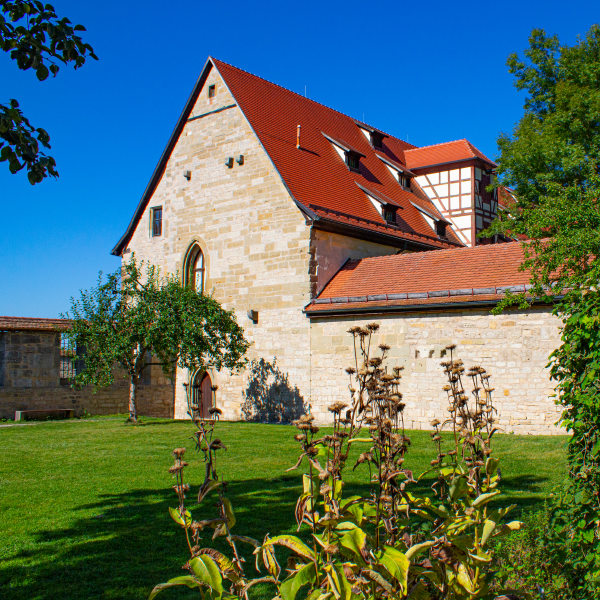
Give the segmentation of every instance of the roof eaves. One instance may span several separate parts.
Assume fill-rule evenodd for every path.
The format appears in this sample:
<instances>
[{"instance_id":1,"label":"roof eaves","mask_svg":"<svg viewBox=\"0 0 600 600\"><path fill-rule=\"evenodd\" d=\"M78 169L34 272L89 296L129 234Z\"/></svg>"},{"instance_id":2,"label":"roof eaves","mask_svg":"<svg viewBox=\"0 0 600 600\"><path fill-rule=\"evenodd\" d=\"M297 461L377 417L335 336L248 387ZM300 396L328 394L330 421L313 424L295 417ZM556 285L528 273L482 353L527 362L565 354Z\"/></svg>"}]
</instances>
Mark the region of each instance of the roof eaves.
<instances>
[{"instance_id":1,"label":"roof eaves","mask_svg":"<svg viewBox=\"0 0 600 600\"><path fill-rule=\"evenodd\" d=\"M381 192L377 192L369 188L356 181L355 180L356 185L364 192L368 195L372 197L376 200L383 204L403 209L404 207L397 202L388 197Z\"/></svg>"},{"instance_id":2,"label":"roof eaves","mask_svg":"<svg viewBox=\"0 0 600 600\"><path fill-rule=\"evenodd\" d=\"M375 151L375 154L380 160L394 169L400 171L405 174L411 176L415 176L408 168L393 160L389 158L377 151Z\"/></svg>"},{"instance_id":3,"label":"roof eaves","mask_svg":"<svg viewBox=\"0 0 600 600\"><path fill-rule=\"evenodd\" d=\"M370 133L376 133L385 138L386 137L390 137L389 135L385 133L380 130L373 127L363 122L354 119L354 123L359 127L360 127Z\"/></svg>"},{"instance_id":4,"label":"roof eaves","mask_svg":"<svg viewBox=\"0 0 600 600\"><path fill-rule=\"evenodd\" d=\"M110 253L116 256L120 256L131 238L138 223L147 205L160 181L172 152L192 110L201 89L213 66L212 57L209 56L182 112L154 171L130 222L124 234L120 239Z\"/></svg>"},{"instance_id":5,"label":"roof eaves","mask_svg":"<svg viewBox=\"0 0 600 600\"><path fill-rule=\"evenodd\" d=\"M441 214L436 215L418 204L412 201L410 201L415 208L435 221L440 221L449 225L451 223L445 219Z\"/></svg>"},{"instance_id":6,"label":"roof eaves","mask_svg":"<svg viewBox=\"0 0 600 600\"><path fill-rule=\"evenodd\" d=\"M332 143L340 148L346 152L350 152L361 156L367 158L365 154L353 147L348 144L348 143L333 137L321 131L322 135Z\"/></svg>"},{"instance_id":7,"label":"roof eaves","mask_svg":"<svg viewBox=\"0 0 600 600\"><path fill-rule=\"evenodd\" d=\"M475 160L479 160L488 164L498 166L493 163L480 157L474 156L476 157L472 157L461 159L444 161L439 163L431 164L424 164L419 166L415 166L411 167L412 172L422 169L426 169L443 166L450 164L456 164L475 161Z\"/></svg>"}]
</instances>

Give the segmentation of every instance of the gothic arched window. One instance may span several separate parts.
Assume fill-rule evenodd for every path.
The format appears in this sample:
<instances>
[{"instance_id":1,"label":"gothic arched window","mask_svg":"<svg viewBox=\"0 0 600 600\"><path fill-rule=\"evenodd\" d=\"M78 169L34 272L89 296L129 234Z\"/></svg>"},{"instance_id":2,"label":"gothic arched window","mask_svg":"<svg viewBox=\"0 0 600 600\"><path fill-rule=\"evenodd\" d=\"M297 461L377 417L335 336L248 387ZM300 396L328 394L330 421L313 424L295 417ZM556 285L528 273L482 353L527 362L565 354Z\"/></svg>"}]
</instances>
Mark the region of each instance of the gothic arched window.
<instances>
[{"instance_id":1,"label":"gothic arched window","mask_svg":"<svg viewBox=\"0 0 600 600\"><path fill-rule=\"evenodd\" d=\"M198 245L194 245L188 255L186 274L187 272L187 285L195 289L199 293L203 293L205 277L205 262L203 253Z\"/></svg>"}]
</instances>

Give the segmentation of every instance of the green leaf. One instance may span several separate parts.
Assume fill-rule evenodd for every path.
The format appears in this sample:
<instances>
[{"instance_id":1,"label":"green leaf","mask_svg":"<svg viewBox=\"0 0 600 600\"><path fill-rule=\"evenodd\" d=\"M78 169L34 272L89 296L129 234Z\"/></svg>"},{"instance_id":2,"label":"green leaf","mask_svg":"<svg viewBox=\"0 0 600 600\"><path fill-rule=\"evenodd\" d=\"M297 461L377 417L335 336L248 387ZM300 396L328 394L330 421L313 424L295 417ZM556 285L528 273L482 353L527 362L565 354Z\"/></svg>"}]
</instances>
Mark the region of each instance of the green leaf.
<instances>
[{"instance_id":1,"label":"green leaf","mask_svg":"<svg viewBox=\"0 0 600 600\"><path fill-rule=\"evenodd\" d=\"M186 523L188 527L191 525L192 519L190 512L186 510L184 514L185 516L185 522L180 513L179 509L169 507L169 512L174 521L180 525L185 527Z\"/></svg>"},{"instance_id":2,"label":"green leaf","mask_svg":"<svg viewBox=\"0 0 600 600\"><path fill-rule=\"evenodd\" d=\"M403 553L397 549L389 546L383 546L383 553L379 559L381 562L390 573L399 583L403 592L406 593L408 585L408 573L410 565L410 559Z\"/></svg>"},{"instance_id":3,"label":"green leaf","mask_svg":"<svg viewBox=\"0 0 600 600\"><path fill-rule=\"evenodd\" d=\"M481 536L481 546L485 546L487 541L494 531L496 527L496 523L494 521L487 519L484 524L483 529Z\"/></svg>"},{"instance_id":4,"label":"green leaf","mask_svg":"<svg viewBox=\"0 0 600 600\"><path fill-rule=\"evenodd\" d=\"M314 562L315 558L313 551L296 536L288 535L282 535L280 536L276 536L272 538L268 538L262 545L274 544L283 546L288 548L300 556Z\"/></svg>"},{"instance_id":5,"label":"green leaf","mask_svg":"<svg viewBox=\"0 0 600 600\"><path fill-rule=\"evenodd\" d=\"M482 494L479 496L472 502L471 506L475 508L476 507L481 506L486 504L499 494L500 494L500 491L489 492L491 493Z\"/></svg>"},{"instance_id":6,"label":"green leaf","mask_svg":"<svg viewBox=\"0 0 600 600\"><path fill-rule=\"evenodd\" d=\"M388 594L392 594L393 590L393 586L379 573L371 569L363 569L361 572L363 575L383 588Z\"/></svg>"},{"instance_id":7,"label":"green leaf","mask_svg":"<svg viewBox=\"0 0 600 600\"><path fill-rule=\"evenodd\" d=\"M189 588L195 588L200 586L200 583L191 576L181 576L172 579L167 582L163 584L159 584L154 587L149 597L149 600L153 600L154 597L162 590L166 588L185 585Z\"/></svg>"},{"instance_id":8,"label":"green leaf","mask_svg":"<svg viewBox=\"0 0 600 600\"><path fill-rule=\"evenodd\" d=\"M452 502L454 502L468 494L469 488L466 477L464 476L458 476L453 479L450 484L449 489L449 494Z\"/></svg>"},{"instance_id":9,"label":"green leaf","mask_svg":"<svg viewBox=\"0 0 600 600\"><path fill-rule=\"evenodd\" d=\"M189 564L192 571L197 578L209 586L215 593L217 598L221 598L223 593L222 576L216 563L209 555L201 555L190 560Z\"/></svg>"},{"instance_id":10,"label":"green leaf","mask_svg":"<svg viewBox=\"0 0 600 600\"><path fill-rule=\"evenodd\" d=\"M410 561L412 561L414 557L418 555L425 550L433 546L437 542L433 541L428 541L418 544L416 544L410 547L405 554L406 558Z\"/></svg>"},{"instance_id":11,"label":"green leaf","mask_svg":"<svg viewBox=\"0 0 600 600\"><path fill-rule=\"evenodd\" d=\"M305 565L285 580L283 582L280 588L280 592L282 600L295 600L297 594L301 587L305 585L316 581L316 572L314 563L310 563Z\"/></svg>"},{"instance_id":12,"label":"green leaf","mask_svg":"<svg viewBox=\"0 0 600 600\"><path fill-rule=\"evenodd\" d=\"M360 564L364 565L368 556L367 541L366 533L362 529L355 527L346 533L340 540L341 546L347 549L353 555L357 558Z\"/></svg>"}]
</instances>

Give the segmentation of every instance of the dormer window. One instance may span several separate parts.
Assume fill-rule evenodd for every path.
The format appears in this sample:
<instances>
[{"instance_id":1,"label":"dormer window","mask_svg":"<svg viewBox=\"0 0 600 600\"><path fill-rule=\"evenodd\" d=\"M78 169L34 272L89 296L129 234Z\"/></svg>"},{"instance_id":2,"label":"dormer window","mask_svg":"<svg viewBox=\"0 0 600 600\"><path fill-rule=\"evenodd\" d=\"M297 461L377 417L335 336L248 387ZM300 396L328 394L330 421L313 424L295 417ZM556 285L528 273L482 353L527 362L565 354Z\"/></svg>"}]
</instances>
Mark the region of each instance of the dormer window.
<instances>
[{"instance_id":1,"label":"dormer window","mask_svg":"<svg viewBox=\"0 0 600 600\"><path fill-rule=\"evenodd\" d=\"M383 149L383 137L379 132L373 131L372 131L370 136L371 140L371 143L373 147L379 149Z\"/></svg>"},{"instance_id":2,"label":"dormer window","mask_svg":"<svg viewBox=\"0 0 600 600\"><path fill-rule=\"evenodd\" d=\"M443 221L436 221L436 234L440 237L446 237L446 229L447 223Z\"/></svg>"},{"instance_id":3,"label":"dormer window","mask_svg":"<svg viewBox=\"0 0 600 600\"><path fill-rule=\"evenodd\" d=\"M410 189L411 185L410 181L410 177L407 176L401 172L398 172L398 180L402 187L408 189Z\"/></svg>"},{"instance_id":4,"label":"dormer window","mask_svg":"<svg viewBox=\"0 0 600 600\"><path fill-rule=\"evenodd\" d=\"M346 152L345 155L346 159L346 163L351 171L360 172L360 157L358 154L351 152Z\"/></svg>"},{"instance_id":5,"label":"dormer window","mask_svg":"<svg viewBox=\"0 0 600 600\"><path fill-rule=\"evenodd\" d=\"M366 156L356 148L341 140L328 135L322 132L324 136L332 145L335 150L344 161L350 171L356 172L360 172L360 158Z\"/></svg>"},{"instance_id":6,"label":"dormer window","mask_svg":"<svg viewBox=\"0 0 600 600\"><path fill-rule=\"evenodd\" d=\"M396 209L395 207L387 206L383 206L382 213L382 215L385 221L389 223L396 223Z\"/></svg>"}]
</instances>

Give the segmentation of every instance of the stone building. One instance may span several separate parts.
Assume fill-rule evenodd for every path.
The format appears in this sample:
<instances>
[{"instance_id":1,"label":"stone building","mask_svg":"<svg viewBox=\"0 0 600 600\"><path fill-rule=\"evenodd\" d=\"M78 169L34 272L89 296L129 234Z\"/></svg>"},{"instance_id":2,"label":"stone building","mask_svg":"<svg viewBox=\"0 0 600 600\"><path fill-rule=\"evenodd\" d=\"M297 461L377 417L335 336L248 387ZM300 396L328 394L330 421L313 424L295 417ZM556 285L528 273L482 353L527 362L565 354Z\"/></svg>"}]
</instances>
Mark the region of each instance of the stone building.
<instances>
[{"instance_id":1,"label":"stone building","mask_svg":"<svg viewBox=\"0 0 600 600\"><path fill-rule=\"evenodd\" d=\"M71 379L84 365L84 358L67 347L65 337L61 334L69 325L68 321L60 319L42 319L11 317L0 317L0 418L15 418L15 411L38 410L73 409L77 415L85 410L91 414L112 414L128 412L129 381L119 372L115 371L115 382L110 387L98 389L95 394L91 388L76 390L71 388ZM139 385L138 408L140 414L161 417L173 417L174 385L163 377L160 367L149 367Z\"/></svg>"},{"instance_id":2,"label":"stone building","mask_svg":"<svg viewBox=\"0 0 600 600\"><path fill-rule=\"evenodd\" d=\"M329 421L327 406L332 400L347 398L346 366L352 358L352 340L346 331L353 322L380 321L379 339L393 346L391 363L404 365L408 422L414 427L427 427L430 419L444 410L440 354L447 343L457 343L460 358L490 368L500 395L500 420L506 431L554 433L556 416L546 366L548 354L558 343L559 324L546 307L491 316L490 309L502 298L505 287L527 285L528 275L519 272L520 246L503 239L479 240L475 236L498 214L497 192L487 192L497 166L466 139L419 148L387 133L216 59L209 58L188 100L129 225L112 252L127 261L132 255L158 265L165 272L181 272L184 283L213 296L227 308L233 310L251 342L251 368L242 373L176 373L174 417L186 418L185 382L219 386L215 400L229 419L252 418L283 420L309 409L323 422Z\"/></svg>"}]
</instances>

